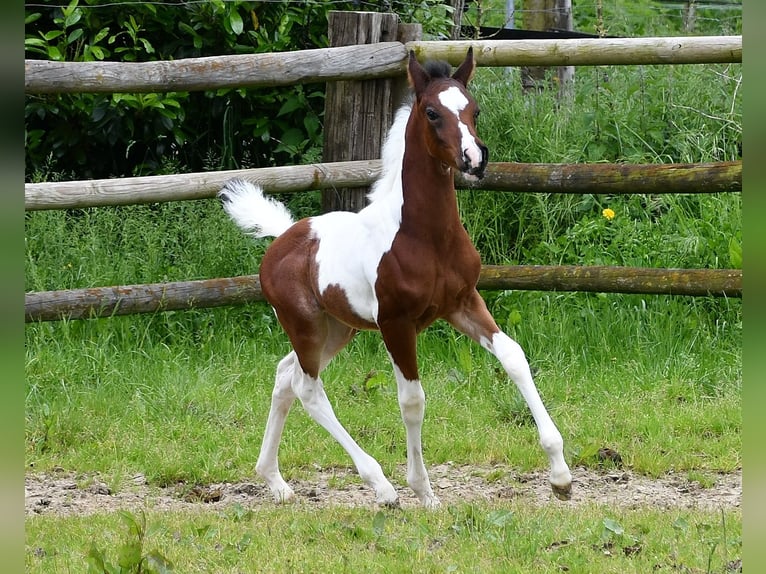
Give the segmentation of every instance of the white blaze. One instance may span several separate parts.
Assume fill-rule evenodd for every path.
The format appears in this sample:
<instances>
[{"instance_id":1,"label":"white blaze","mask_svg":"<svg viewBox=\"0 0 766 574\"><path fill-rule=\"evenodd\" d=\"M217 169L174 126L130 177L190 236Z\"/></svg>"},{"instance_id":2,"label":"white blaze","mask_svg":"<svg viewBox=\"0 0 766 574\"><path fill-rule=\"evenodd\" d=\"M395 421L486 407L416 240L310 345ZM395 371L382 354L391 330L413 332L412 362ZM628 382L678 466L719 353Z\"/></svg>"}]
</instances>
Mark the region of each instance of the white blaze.
<instances>
[{"instance_id":1,"label":"white blaze","mask_svg":"<svg viewBox=\"0 0 766 574\"><path fill-rule=\"evenodd\" d=\"M468 104L468 99L457 86L453 86L441 92L438 97L443 106L455 114L458 119L458 125L461 135L461 150L470 164L477 167L481 162L483 158L482 152L475 139L471 134L466 124L460 120L459 114Z\"/></svg>"}]
</instances>

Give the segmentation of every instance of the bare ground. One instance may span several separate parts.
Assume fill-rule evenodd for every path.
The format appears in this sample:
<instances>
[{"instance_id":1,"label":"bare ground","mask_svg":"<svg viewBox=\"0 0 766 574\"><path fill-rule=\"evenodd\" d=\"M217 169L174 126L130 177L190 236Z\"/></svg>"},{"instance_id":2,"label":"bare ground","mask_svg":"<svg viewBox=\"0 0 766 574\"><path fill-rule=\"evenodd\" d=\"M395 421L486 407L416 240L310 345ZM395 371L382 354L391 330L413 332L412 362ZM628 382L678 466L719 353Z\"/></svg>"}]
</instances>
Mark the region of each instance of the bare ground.
<instances>
[{"instance_id":1,"label":"bare ground","mask_svg":"<svg viewBox=\"0 0 766 574\"><path fill-rule=\"evenodd\" d=\"M263 481L198 485L179 484L163 488L148 485L142 475L134 476L130 484L114 492L95 475L86 475L61 471L43 474L27 474L25 481L25 515L84 515L125 510L151 509L155 511L216 510L238 503L247 508L267 507L275 504ZM742 485L742 472L714 475L712 486L704 487L682 475L670 474L655 480L620 469L600 472L575 467L572 500L561 504L579 505L593 503L624 507L728 509L741 507ZM534 504L546 504L554 500L547 482L546 474L541 472L518 474L508 467L456 465L450 463L432 466L429 471L435 492L444 505L460 502L526 500ZM318 508L331 506L374 507L374 495L352 470L334 468L307 472L308 478L289 481L296 493L296 504L309 508ZM402 467L394 478L403 508L418 508L418 502L410 489L399 482L405 471Z\"/></svg>"}]
</instances>

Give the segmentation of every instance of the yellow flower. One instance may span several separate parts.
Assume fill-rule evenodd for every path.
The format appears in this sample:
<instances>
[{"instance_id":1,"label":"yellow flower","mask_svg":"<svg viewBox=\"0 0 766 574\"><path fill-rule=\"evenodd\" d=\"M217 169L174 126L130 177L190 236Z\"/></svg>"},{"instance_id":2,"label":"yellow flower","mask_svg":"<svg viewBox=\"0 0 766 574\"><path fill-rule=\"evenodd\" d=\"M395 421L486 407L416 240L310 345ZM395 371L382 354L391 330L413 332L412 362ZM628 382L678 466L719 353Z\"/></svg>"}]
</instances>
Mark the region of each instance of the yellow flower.
<instances>
[{"instance_id":1,"label":"yellow flower","mask_svg":"<svg viewBox=\"0 0 766 574\"><path fill-rule=\"evenodd\" d=\"M613 210L609 208L605 208L602 212L603 218L604 216L607 220L611 220L615 217L615 213Z\"/></svg>"}]
</instances>

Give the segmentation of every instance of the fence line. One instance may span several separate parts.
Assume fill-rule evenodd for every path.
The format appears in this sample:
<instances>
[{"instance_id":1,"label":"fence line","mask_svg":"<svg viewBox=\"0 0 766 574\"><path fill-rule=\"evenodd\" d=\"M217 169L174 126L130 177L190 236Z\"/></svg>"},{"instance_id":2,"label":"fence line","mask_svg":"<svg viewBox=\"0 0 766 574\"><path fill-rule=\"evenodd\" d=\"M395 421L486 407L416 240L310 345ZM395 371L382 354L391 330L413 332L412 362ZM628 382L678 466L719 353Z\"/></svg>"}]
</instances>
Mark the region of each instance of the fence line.
<instances>
[{"instance_id":1,"label":"fence line","mask_svg":"<svg viewBox=\"0 0 766 574\"><path fill-rule=\"evenodd\" d=\"M35 292L25 294L25 322L83 319L233 305L264 300L258 274L235 277L176 282ZM532 290L555 291L616 292L639 294L706 295L742 297L742 270L710 269L673 269L597 266L494 266L484 265L477 286L481 290Z\"/></svg>"},{"instance_id":2,"label":"fence line","mask_svg":"<svg viewBox=\"0 0 766 574\"><path fill-rule=\"evenodd\" d=\"M742 61L742 35L638 38L601 38L538 40L413 41L405 43L391 42L286 52L222 56L148 62L60 62L25 59L25 93L117 92L152 92L189 91L241 87L268 87L342 80L356 80L398 76L406 73L406 55L412 48L420 58L443 59L455 65L462 61L468 46L473 46L478 66L520 66L690 64L711 63L737 63Z\"/></svg>"},{"instance_id":3,"label":"fence line","mask_svg":"<svg viewBox=\"0 0 766 574\"><path fill-rule=\"evenodd\" d=\"M381 172L381 160L361 160L355 161L172 175L111 179L25 184L25 210L83 208L213 198L227 180L238 177L257 183L270 193L284 193L371 185ZM484 179L477 183L467 182L460 173L456 178L456 186L460 189L478 188L484 190L515 192L617 194L636 193L707 193L741 191L742 161L690 164L538 164L503 162L489 163Z\"/></svg>"}]
</instances>

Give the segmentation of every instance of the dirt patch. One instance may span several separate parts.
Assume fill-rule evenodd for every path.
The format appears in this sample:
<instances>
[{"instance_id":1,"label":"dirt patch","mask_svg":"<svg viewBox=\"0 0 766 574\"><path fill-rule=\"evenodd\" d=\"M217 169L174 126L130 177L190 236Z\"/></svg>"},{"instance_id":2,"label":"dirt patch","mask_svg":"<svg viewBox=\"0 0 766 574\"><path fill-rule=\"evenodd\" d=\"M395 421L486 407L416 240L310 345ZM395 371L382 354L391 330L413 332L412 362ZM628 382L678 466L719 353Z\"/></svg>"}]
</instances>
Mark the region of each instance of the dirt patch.
<instances>
[{"instance_id":1,"label":"dirt patch","mask_svg":"<svg viewBox=\"0 0 766 574\"><path fill-rule=\"evenodd\" d=\"M27 474L25 481L25 509L27 515L84 515L145 508L157 511L174 511L196 509L220 509L237 503L249 508L270 506L274 504L270 493L262 481L200 485L177 485L161 488L148 485L142 475L134 477L132 482L115 493L95 475L72 474L64 471L45 474ZM579 505L593 503L624 507L695 508L705 509L736 508L741 506L742 486L741 471L714 476L714 485L706 487L683 476L671 474L658 479L652 479L625 471L598 472L581 468L574 468L573 500L559 504ZM554 500L544 472L520 474L507 467L442 464L431 467L429 471L434 491L444 504L477 501L526 500L534 504L549 504ZM374 507L374 495L352 470L337 469L317 469L307 479L289 480L296 493L297 504L309 507L343 506L354 507ZM420 504L401 478L405 471L402 467L394 478L403 508L415 508Z\"/></svg>"}]
</instances>

